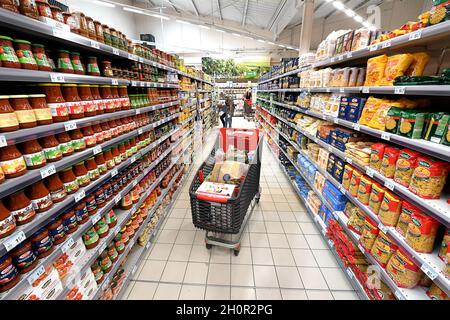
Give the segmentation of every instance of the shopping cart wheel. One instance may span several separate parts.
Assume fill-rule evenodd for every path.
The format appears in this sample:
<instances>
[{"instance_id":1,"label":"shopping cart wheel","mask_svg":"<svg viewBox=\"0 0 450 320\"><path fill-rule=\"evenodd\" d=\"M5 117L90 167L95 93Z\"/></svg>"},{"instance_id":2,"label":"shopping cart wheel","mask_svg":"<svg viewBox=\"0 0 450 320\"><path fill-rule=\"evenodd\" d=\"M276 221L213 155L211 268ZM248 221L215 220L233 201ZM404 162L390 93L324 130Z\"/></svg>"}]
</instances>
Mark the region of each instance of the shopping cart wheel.
<instances>
[{"instance_id":1,"label":"shopping cart wheel","mask_svg":"<svg viewBox=\"0 0 450 320\"><path fill-rule=\"evenodd\" d=\"M206 247L208 250L212 249L212 244L210 244L206 243Z\"/></svg>"},{"instance_id":2,"label":"shopping cart wheel","mask_svg":"<svg viewBox=\"0 0 450 320\"><path fill-rule=\"evenodd\" d=\"M235 250L237 249L233 250L234 254L234 256L238 256L240 252L240 250Z\"/></svg>"}]
</instances>

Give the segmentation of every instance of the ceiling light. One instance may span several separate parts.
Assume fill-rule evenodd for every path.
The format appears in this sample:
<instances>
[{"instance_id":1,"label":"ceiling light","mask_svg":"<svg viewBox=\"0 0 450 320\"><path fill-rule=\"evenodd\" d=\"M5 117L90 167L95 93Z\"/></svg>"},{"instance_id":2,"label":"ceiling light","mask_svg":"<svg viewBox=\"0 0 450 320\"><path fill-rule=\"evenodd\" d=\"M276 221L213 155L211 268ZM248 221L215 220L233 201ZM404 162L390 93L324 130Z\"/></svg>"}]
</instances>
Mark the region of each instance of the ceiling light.
<instances>
[{"instance_id":1,"label":"ceiling light","mask_svg":"<svg viewBox=\"0 0 450 320\"><path fill-rule=\"evenodd\" d=\"M283 48L285 48L287 46L280 44L277 45Z\"/></svg>"},{"instance_id":2,"label":"ceiling light","mask_svg":"<svg viewBox=\"0 0 450 320\"><path fill-rule=\"evenodd\" d=\"M353 17L354 20L360 23L364 22L363 21L363 18L361 16L357 15Z\"/></svg>"},{"instance_id":3,"label":"ceiling light","mask_svg":"<svg viewBox=\"0 0 450 320\"><path fill-rule=\"evenodd\" d=\"M350 17L354 17L356 14L352 9L348 9L346 10L345 11L346 15Z\"/></svg>"},{"instance_id":4,"label":"ceiling light","mask_svg":"<svg viewBox=\"0 0 450 320\"><path fill-rule=\"evenodd\" d=\"M153 17L162 19L163 20L170 20L170 18L168 17L156 14L148 14Z\"/></svg>"},{"instance_id":5,"label":"ceiling light","mask_svg":"<svg viewBox=\"0 0 450 320\"><path fill-rule=\"evenodd\" d=\"M268 44L272 45L276 45L272 42L268 42Z\"/></svg>"},{"instance_id":6,"label":"ceiling light","mask_svg":"<svg viewBox=\"0 0 450 320\"><path fill-rule=\"evenodd\" d=\"M186 21L180 20L176 20L177 23L184 24L192 24Z\"/></svg>"},{"instance_id":7,"label":"ceiling light","mask_svg":"<svg viewBox=\"0 0 450 320\"><path fill-rule=\"evenodd\" d=\"M364 27L369 28L371 27L371 24L367 21L365 21L362 23Z\"/></svg>"},{"instance_id":8,"label":"ceiling light","mask_svg":"<svg viewBox=\"0 0 450 320\"><path fill-rule=\"evenodd\" d=\"M326 0L327 3L328 1L328 3L333 1L335 0Z\"/></svg>"},{"instance_id":9,"label":"ceiling light","mask_svg":"<svg viewBox=\"0 0 450 320\"><path fill-rule=\"evenodd\" d=\"M123 10L135 13L143 14L145 13L141 10L136 9L128 7L123 7Z\"/></svg>"},{"instance_id":10,"label":"ceiling light","mask_svg":"<svg viewBox=\"0 0 450 320\"><path fill-rule=\"evenodd\" d=\"M241 37L241 35L237 33L233 33L231 34L237 37Z\"/></svg>"},{"instance_id":11,"label":"ceiling light","mask_svg":"<svg viewBox=\"0 0 450 320\"><path fill-rule=\"evenodd\" d=\"M294 50L294 48L289 46L288 45L287 49Z\"/></svg>"},{"instance_id":12,"label":"ceiling light","mask_svg":"<svg viewBox=\"0 0 450 320\"><path fill-rule=\"evenodd\" d=\"M220 29L216 29L217 32L225 33L225 31Z\"/></svg>"},{"instance_id":13,"label":"ceiling light","mask_svg":"<svg viewBox=\"0 0 450 320\"><path fill-rule=\"evenodd\" d=\"M370 32L371 31L376 31L377 29L377 27L373 25L372 25L368 28Z\"/></svg>"},{"instance_id":14,"label":"ceiling light","mask_svg":"<svg viewBox=\"0 0 450 320\"><path fill-rule=\"evenodd\" d=\"M263 43L267 42L266 41L261 39L259 39L256 41Z\"/></svg>"},{"instance_id":15,"label":"ceiling light","mask_svg":"<svg viewBox=\"0 0 450 320\"><path fill-rule=\"evenodd\" d=\"M203 25L199 25L200 28L208 30L211 29L207 26Z\"/></svg>"},{"instance_id":16,"label":"ceiling light","mask_svg":"<svg viewBox=\"0 0 450 320\"><path fill-rule=\"evenodd\" d=\"M102 1L95 0L94 2L93 0L93 3L99 5L112 8L117 7L114 4Z\"/></svg>"},{"instance_id":17,"label":"ceiling light","mask_svg":"<svg viewBox=\"0 0 450 320\"><path fill-rule=\"evenodd\" d=\"M341 10L343 10L345 7L343 3L339 1L338 2L337 0L333 2L333 6L338 9Z\"/></svg>"}]
</instances>

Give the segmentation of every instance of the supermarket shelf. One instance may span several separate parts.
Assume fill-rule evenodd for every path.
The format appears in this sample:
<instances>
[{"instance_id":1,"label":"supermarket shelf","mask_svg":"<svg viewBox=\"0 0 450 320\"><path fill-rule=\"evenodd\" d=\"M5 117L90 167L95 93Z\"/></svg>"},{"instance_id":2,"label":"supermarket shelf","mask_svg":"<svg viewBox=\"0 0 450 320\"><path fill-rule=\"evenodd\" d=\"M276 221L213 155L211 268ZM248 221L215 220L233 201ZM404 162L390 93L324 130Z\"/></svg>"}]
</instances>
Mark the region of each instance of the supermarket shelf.
<instances>
[{"instance_id":1,"label":"supermarket shelf","mask_svg":"<svg viewBox=\"0 0 450 320\"><path fill-rule=\"evenodd\" d=\"M428 213L445 225L450 227L450 208L445 200L447 197L443 196L439 199L435 200L431 200L423 199L414 194L404 187L390 179L386 178L377 172L368 167L362 166L358 164L346 156L345 153L324 142L316 137L308 133L289 121L275 114L270 113L270 111L263 107L261 108L283 122L290 126L294 129L307 137L327 150L353 166L362 172L365 172L368 176L372 177L392 191Z\"/></svg>"},{"instance_id":2,"label":"supermarket shelf","mask_svg":"<svg viewBox=\"0 0 450 320\"><path fill-rule=\"evenodd\" d=\"M396 231L394 227L385 227L376 214L371 211L369 207L364 205L357 199L352 196L348 191L343 188L341 184L332 177L327 171L320 167L310 159L309 159L311 163L313 163L320 173L323 175L334 185L354 204L363 210L365 214L378 224L378 228L390 236L398 246L402 247L413 259L418 266L449 295L450 293L450 280L446 278L445 274L443 272L445 265L443 261L439 259L437 251L436 251L431 254L418 253L407 244L404 237ZM295 147L295 145L289 138L287 140ZM306 153L302 152L303 156L309 157ZM267 120L261 115L263 119ZM274 126L268 122L272 127Z\"/></svg>"},{"instance_id":3,"label":"supermarket shelf","mask_svg":"<svg viewBox=\"0 0 450 320\"><path fill-rule=\"evenodd\" d=\"M0 140L6 141L6 145L12 145L23 142L66 131L70 126L70 130L87 126L109 120L126 117L157 110L180 104L178 100L173 102L165 103L137 109L133 109L121 111L117 111L112 113L106 113L91 117L87 117L80 119L40 126L28 129L22 129L11 132L1 133Z\"/></svg>"},{"instance_id":4,"label":"supermarket shelf","mask_svg":"<svg viewBox=\"0 0 450 320\"><path fill-rule=\"evenodd\" d=\"M449 38L450 30L450 21L446 21L439 24L422 29L415 32L397 37L380 43L376 45L369 46L365 48L338 56L321 60L313 64L313 68L320 68L344 63L350 61L363 58L368 58L374 56L376 56L391 50L395 50L403 47L421 45Z\"/></svg>"},{"instance_id":5,"label":"supermarket shelf","mask_svg":"<svg viewBox=\"0 0 450 320\"><path fill-rule=\"evenodd\" d=\"M416 86L396 86L374 87L331 87L309 88L291 88L281 89L279 88L258 90L258 92L299 92L322 93L339 93L343 94L347 93L360 94L380 94L403 95L413 95L436 96L450 96L450 85L420 85Z\"/></svg>"},{"instance_id":6,"label":"supermarket shelf","mask_svg":"<svg viewBox=\"0 0 450 320\"><path fill-rule=\"evenodd\" d=\"M402 136L371 128L367 126L357 124L328 115L310 110L299 108L298 106L272 101L262 98L258 98L259 100L293 110L313 117L325 120L356 131L359 131L368 135L409 148L413 149L422 153L427 154L445 161L450 162L450 147L428 141L421 139L410 139Z\"/></svg>"},{"instance_id":7,"label":"supermarket shelf","mask_svg":"<svg viewBox=\"0 0 450 320\"><path fill-rule=\"evenodd\" d=\"M196 117L192 116L187 119L181 122L180 123L181 126L183 126L191 121Z\"/></svg>"},{"instance_id":8,"label":"supermarket shelf","mask_svg":"<svg viewBox=\"0 0 450 320\"><path fill-rule=\"evenodd\" d=\"M187 108L189 108L193 106L196 106L197 104L197 99L193 99L195 100L190 102L190 103L182 105L181 108L181 110L183 110Z\"/></svg>"},{"instance_id":9,"label":"supermarket shelf","mask_svg":"<svg viewBox=\"0 0 450 320\"><path fill-rule=\"evenodd\" d=\"M178 84L166 83L155 82L137 81L128 81L128 85L129 84L133 87L146 87L159 88L174 89L179 88L179 85Z\"/></svg>"},{"instance_id":10,"label":"supermarket shelf","mask_svg":"<svg viewBox=\"0 0 450 320\"><path fill-rule=\"evenodd\" d=\"M198 81L208 84L212 86L215 85L212 82L205 80L195 76L193 76L187 73L181 71L177 71L177 73L181 76L187 77L192 79Z\"/></svg>"},{"instance_id":11,"label":"supermarket shelf","mask_svg":"<svg viewBox=\"0 0 450 320\"><path fill-rule=\"evenodd\" d=\"M300 68L299 68L273 77L269 79L261 80L263 81L258 82L258 85L276 80L284 77L292 75L297 74L306 70L311 69L311 66L305 66Z\"/></svg>"}]
</instances>

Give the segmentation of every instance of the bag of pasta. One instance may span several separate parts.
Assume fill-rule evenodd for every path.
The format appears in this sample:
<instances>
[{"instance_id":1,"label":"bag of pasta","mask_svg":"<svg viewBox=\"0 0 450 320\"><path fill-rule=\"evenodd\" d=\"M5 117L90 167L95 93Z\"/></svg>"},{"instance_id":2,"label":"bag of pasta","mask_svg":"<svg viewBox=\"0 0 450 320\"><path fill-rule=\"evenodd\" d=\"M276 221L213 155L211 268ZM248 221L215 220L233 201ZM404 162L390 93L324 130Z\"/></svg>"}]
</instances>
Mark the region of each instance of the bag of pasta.
<instances>
[{"instance_id":1,"label":"bag of pasta","mask_svg":"<svg viewBox=\"0 0 450 320\"><path fill-rule=\"evenodd\" d=\"M446 229L438 255L440 259L444 261L447 251L447 243L449 243L450 241L450 228L446 228Z\"/></svg>"},{"instance_id":2,"label":"bag of pasta","mask_svg":"<svg viewBox=\"0 0 450 320\"><path fill-rule=\"evenodd\" d=\"M411 221L408 226L406 237L406 242L416 251L422 253L430 253L433 251L434 243L439 226L439 222L433 218L423 213L416 212L412 214Z\"/></svg>"},{"instance_id":3,"label":"bag of pasta","mask_svg":"<svg viewBox=\"0 0 450 320\"><path fill-rule=\"evenodd\" d=\"M423 275L423 273L420 268L414 263L407 253L406 253L401 249L397 249L390 259L386 267L386 270L388 274L394 281L398 287L411 289L417 286Z\"/></svg>"},{"instance_id":4,"label":"bag of pasta","mask_svg":"<svg viewBox=\"0 0 450 320\"><path fill-rule=\"evenodd\" d=\"M365 205L369 205L369 200L372 189L372 186L374 182L373 180L366 176L362 176L360 180L360 184L358 190L358 200Z\"/></svg>"},{"instance_id":5,"label":"bag of pasta","mask_svg":"<svg viewBox=\"0 0 450 320\"><path fill-rule=\"evenodd\" d=\"M384 198L384 195L386 191L386 189L379 184L375 182L372 184L372 188L371 193L369 199L369 203L368 205L371 210L376 214L378 214L381 206L381 204Z\"/></svg>"},{"instance_id":6,"label":"bag of pasta","mask_svg":"<svg viewBox=\"0 0 450 320\"><path fill-rule=\"evenodd\" d=\"M420 52L411 54L413 57L413 61L406 72L405 71L405 75L410 76L422 76L427 65L430 59L430 56L425 52Z\"/></svg>"},{"instance_id":7,"label":"bag of pasta","mask_svg":"<svg viewBox=\"0 0 450 320\"><path fill-rule=\"evenodd\" d=\"M361 244L365 249L369 251L372 247L378 235L379 231L377 224L372 220L370 218L366 217L363 226L361 230L361 235L359 240Z\"/></svg>"},{"instance_id":8,"label":"bag of pasta","mask_svg":"<svg viewBox=\"0 0 450 320\"><path fill-rule=\"evenodd\" d=\"M396 168L396 164L400 153L400 150L394 147L387 147L386 146L381 165L380 172L385 177L390 179L394 177L395 172Z\"/></svg>"},{"instance_id":9,"label":"bag of pasta","mask_svg":"<svg viewBox=\"0 0 450 320\"><path fill-rule=\"evenodd\" d=\"M374 243L370 252L377 262L384 268L385 268L389 260L393 254L398 248L388 236L384 232L380 231L378 236Z\"/></svg>"},{"instance_id":10,"label":"bag of pasta","mask_svg":"<svg viewBox=\"0 0 450 320\"><path fill-rule=\"evenodd\" d=\"M415 213L419 213L422 211L405 200L403 200L402 205L402 207L398 222L396 227L396 231L400 233L402 236L406 236L407 231L408 227L412 220L412 215Z\"/></svg>"},{"instance_id":11,"label":"bag of pasta","mask_svg":"<svg viewBox=\"0 0 450 320\"><path fill-rule=\"evenodd\" d=\"M347 164L344 169L343 177L342 182L342 186L348 191L350 187L350 183L354 170L355 170L351 165Z\"/></svg>"},{"instance_id":12,"label":"bag of pasta","mask_svg":"<svg viewBox=\"0 0 450 320\"><path fill-rule=\"evenodd\" d=\"M387 145L383 143L376 143L371 146L370 167L371 168L377 171L380 171L382 160L384 155L385 149Z\"/></svg>"},{"instance_id":13,"label":"bag of pasta","mask_svg":"<svg viewBox=\"0 0 450 320\"><path fill-rule=\"evenodd\" d=\"M396 226L400 215L402 201L399 197L395 196L390 192L386 191L381 205L379 213L380 221L386 226Z\"/></svg>"},{"instance_id":14,"label":"bag of pasta","mask_svg":"<svg viewBox=\"0 0 450 320\"><path fill-rule=\"evenodd\" d=\"M412 176L409 188L409 190L418 196L425 199L439 199L442 191L445 185L446 179L448 174L449 166L448 162L441 161L425 156L418 157L418 165L415 169Z\"/></svg>"},{"instance_id":15,"label":"bag of pasta","mask_svg":"<svg viewBox=\"0 0 450 320\"><path fill-rule=\"evenodd\" d=\"M357 210L352 211L352 215L349 218L349 219L347 223L348 228L352 230L358 234L361 234L362 228L364 224L365 220L365 216L364 215L358 207Z\"/></svg>"},{"instance_id":16,"label":"bag of pasta","mask_svg":"<svg viewBox=\"0 0 450 320\"><path fill-rule=\"evenodd\" d=\"M349 191L352 196L352 197L356 198L357 196L358 191L360 183L361 177L362 177L362 173L357 170L354 170L350 182L350 186L348 191Z\"/></svg>"},{"instance_id":17,"label":"bag of pasta","mask_svg":"<svg viewBox=\"0 0 450 320\"><path fill-rule=\"evenodd\" d=\"M410 183L412 175L414 171L418 164L418 158L421 153L407 149L404 149L400 151L398 159L396 165L394 177L394 181L406 187L408 187Z\"/></svg>"},{"instance_id":18,"label":"bag of pasta","mask_svg":"<svg viewBox=\"0 0 450 320\"><path fill-rule=\"evenodd\" d=\"M376 98L372 96L367 99L367 100L362 111L360 118L358 122L359 124L364 125L368 125L370 121L375 114L379 107L385 100Z\"/></svg>"},{"instance_id":19,"label":"bag of pasta","mask_svg":"<svg viewBox=\"0 0 450 320\"><path fill-rule=\"evenodd\" d=\"M384 77L385 73L386 65L388 61L388 57L386 55L383 55L369 59L367 63L366 80L364 85L367 86L379 86L380 83Z\"/></svg>"},{"instance_id":20,"label":"bag of pasta","mask_svg":"<svg viewBox=\"0 0 450 320\"><path fill-rule=\"evenodd\" d=\"M387 60L386 67L384 74L384 79L380 83L380 85L387 86L392 86L394 81L397 77L403 76L410 66L414 61L414 57L410 54L397 54L399 55L390 56Z\"/></svg>"},{"instance_id":21,"label":"bag of pasta","mask_svg":"<svg viewBox=\"0 0 450 320\"><path fill-rule=\"evenodd\" d=\"M430 298L432 300L448 301L449 300L449 296L438 286L434 283L433 283L426 293Z\"/></svg>"},{"instance_id":22,"label":"bag of pasta","mask_svg":"<svg viewBox=\"0 0 450 320\"><path fill-rule=\"evenodd\" d=\"M391 104L390 101L386 101L382 103L381 103L378 108L375 112L368 124L368 126L374 129L385 131L388 113L391 108Z\"/></svg>"}]
</instances>

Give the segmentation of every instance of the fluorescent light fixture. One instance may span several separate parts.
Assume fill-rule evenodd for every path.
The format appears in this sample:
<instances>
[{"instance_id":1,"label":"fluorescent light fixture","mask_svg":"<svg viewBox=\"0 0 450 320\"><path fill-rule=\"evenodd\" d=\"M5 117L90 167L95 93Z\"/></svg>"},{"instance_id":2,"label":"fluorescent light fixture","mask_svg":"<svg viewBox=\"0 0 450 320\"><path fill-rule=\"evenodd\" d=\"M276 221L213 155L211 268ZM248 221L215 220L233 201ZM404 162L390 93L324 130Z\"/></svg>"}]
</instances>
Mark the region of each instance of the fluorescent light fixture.
<instances>
[{"instance_id":1,"label":"fluorescent light fixture","mask_svg":"<svg viewBox=\"0 0 450 320\"><path fill-rule=\"evenodd\" d=\"M352 9L348 9L346 10L345 11L346 15L350 17L354 17L356 14Z\"/></svg>"},{"instance_id":2,"label":"fluorescent light fixture","mask_svg":"<svg viewBox=\"0 0 450 320\"><path fill-rule=\"evenodd\" d=\"M168 17L156 14L148 14L153 17L162 19L163 20L170 20L170 18Z\"/></svg>"},{"instance_id":3,"label":"fluorescent light fixture","mask_svg":"<svg viewBox=\"0 0 450 320\"><path fill-rule=\"evenodd\" d=\"M371 25L368 29L371 31L376 31L377 29L377 27L373 25Z\"/></svg>"},{"instance_id":4,"label":"fluorescent light fixture","mask_svg":"<svg viewBox=\"0 0 450 320\"><path fill-rule=\"evenodd\" d=\"M285 48L287 46L280 44L277 45L280 47Z\"/></svg>"},{"instance_id":5,"label":"fluorescent light fixture","mask_svg":"<svg viewBox=\"0 0 450 320\"><path fill-rule=\"evenodd\" d=\"M200 28L208 30L211 29L207 26L203 25L199 25Z\"/></svg>"},{"instance_id":6,"label":"fluorescent light fixture","mask_svg":"<svg viewBox=\"0 0 450 320\"><path fill-rule=\"evenodd\" d=\"M93 3L99 5L112 8L117 7L114 4L102 1L94 0Z\"/></svg>"},{"instance_id":7,"label":"fluorescent light fixture","mask_svg":"<svg viewBox=\"0 0 450 320\"><path fill-rule=\"evenodd\" d=\"M293 47L287 46L287 49L294 50L295 50Z\"/></svg>"},{"instance_id":8,"label":"fluorescent light fixture","mask_svg":"<svg viewBox=\"0 0 450 320\"><path fill-rule=\"evenodd\" d=\"M327 3L334 1L335 0L326 0Z\"/></svg>"},{"instance_id":9,"label":"fluorescent light fixture","mask_svg":"<svg viewBox=\"0 0 450 320\"><path fill-rule=\"evenodd\" d=\"M365 21L361 24L363 24L363 26L369 29L372 25L367 21Z\"/></svg>"},{"instance_id":10,"label":"fluorescent light fixture","mask_svg":"<svg viewBox=\"0 0 450 320\"><path fill-rule=\"evenodd\" d=\"M261 39L259 39L256 41L263 43L267 42L266 41Z\"/></svg>"},{"instance_id":11,"label":"fluorescent light fixture","mask_svg":"<svg viewBox=\"0 0 450 320\"><path fill-rule=\"evenodd\" d=\"M217 32L225 33L225 31L220 29L216 29Z\"/></svg>"},{"instance_id":12,"label":"fluorescent light fixture","mask_svg":"<svg viewBox=\"0 0 450 320\"><path fill-rule=\"evenodd\" d=\"M337 1L337 0L333 2L333 6L338 9L341 10L342 10L346 7L344 5L341 1Z\"/></svg>"},{"instance_id":13,"label":"fluorescent light fixture","mask_svg":"<svg viewBox=\"0 0 450 320\"><path fill-rule=\"evenodd\" d=\"M268 44L272 45L276 45L272 42L268 42Z\"/></svg>"},{"instance_id":14,"label":"fluorescent light fixture","mask_svg":"<svg viewBox=\"0 0 450 320\"><path fill-rule=\"evenodd\" d=\"M357 15L353 17L354 20L360 23L364 22L363 21L363 18L361 16Z\"/></svg>"},{"instance_id":15,"label":"fluorescent light fixture","mask_svg":"<svg viewBox=\"0 0 450 320\"><path fill-rule=\"evenodd\" d=\"M237 37L241 37L241 35L237 33L233 33L231 34Z\"/></svg>"},{"instance_id":16,"label":"fluorescent light fixture","mask_svg":"<svg viewBox=\"0 0 450 320\"><path fill-rule=\"evenodd\" d=\"M186 21L180 20L177 19L176 22L182 24L191 24L191 23Z\"/></svg>"},{"instance_id":17,"label":"fluorescent light fixture","mask_svg":"<svg viewBox=\"0 0 450 320\"><path fill-rule=\"evenodd\" d=\"M143 14L145 13L141 10L136 9L127 7L123 7L123 10L135 13Z\"/></svg>"}]
</instances>

